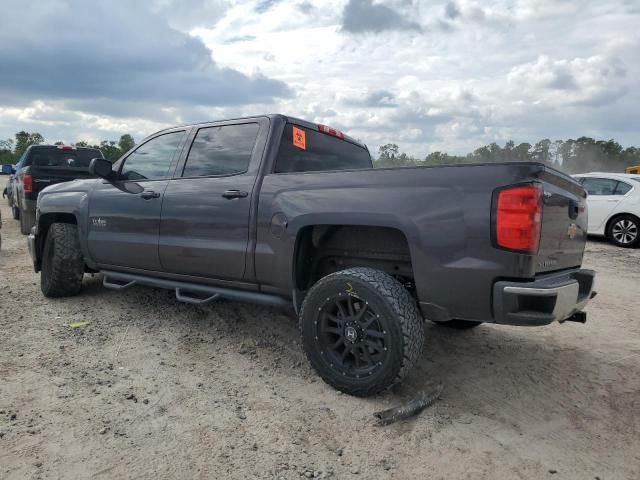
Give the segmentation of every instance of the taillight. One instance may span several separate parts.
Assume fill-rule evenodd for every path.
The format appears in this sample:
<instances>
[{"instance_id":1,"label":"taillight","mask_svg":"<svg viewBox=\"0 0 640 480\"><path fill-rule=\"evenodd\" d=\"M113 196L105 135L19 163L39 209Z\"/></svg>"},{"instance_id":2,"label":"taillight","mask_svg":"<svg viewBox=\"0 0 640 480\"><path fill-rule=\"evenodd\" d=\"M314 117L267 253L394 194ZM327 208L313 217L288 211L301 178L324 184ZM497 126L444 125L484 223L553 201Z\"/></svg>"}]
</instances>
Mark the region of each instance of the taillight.
<instances>
[{"instance_id":1,"label":"taillight","mask_svg":"<svg viewBox=\"0 0 640 480\"><path fill-rule=\"evenodd\" d=\"M33 179L31 174L29 173L28 173L24 175L23 180L23 189L25 193L31 193L33 190Z\"/></svg>"},{"instance_id":2,"label":"taillight","mask_svg":"<svg viewBox=\"0 0 640 480\"><path fill-rule=\"evenodd\" d=\"M495 216L495 236L497 245L503 248L531 253L535 253L538 251L540 236L542 216L542 200L543 194L542 187L538 185L527 185L507 188L498 193Z\"/></svg>"},{"instance_id":3,"label":"taillight","mask_svg":"<svg viewBox=\"0 0 640 480\"><path fill-rule=\"evenodd\" d=\"M344 139L344 134L341 132L333 128L326 125L319 124L318 126L318 130L323 133L340 138L340 139Z\"/></svg>"}]
</instances>

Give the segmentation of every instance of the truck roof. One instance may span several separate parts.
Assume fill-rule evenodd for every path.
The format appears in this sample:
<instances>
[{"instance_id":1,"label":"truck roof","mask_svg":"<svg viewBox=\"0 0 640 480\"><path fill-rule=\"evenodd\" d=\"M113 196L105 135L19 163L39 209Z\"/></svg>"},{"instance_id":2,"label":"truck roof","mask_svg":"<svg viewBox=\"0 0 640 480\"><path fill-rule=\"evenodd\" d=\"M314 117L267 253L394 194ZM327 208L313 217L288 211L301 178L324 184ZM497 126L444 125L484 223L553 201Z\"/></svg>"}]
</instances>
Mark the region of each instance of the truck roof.
<instances>
[{"instance_id":1,"label":"truck roof","mask_svg":"<svg viewBox=\"0 0 640 480\"><path fill-rule=\"evenodd\" d=\"M33 150L41 148L55 148L59 149L78 150L94 150L99 151L99 148L93 147L78 147L70 145L62 145L42 144L35 145L31 145L26 149Z\"/></svg>"},{"instance_id":2,"label":"truck roof","mask_svg":"<svg viewBox=\"0 0 640 480\"><path fill-rule=\"evenodd\" d=\"M261 118L278 119L287 123L291 123L297 125L311 129L319 130L320 125L327 127L324 125L311 122L299 118L277 113L274 114L266 114L250 116L221 119L182 125L169 127L160 131L162 131L182 127L191 127L213 123L229 121L246 120ZM341 135L338 137L361 147L367 149L367 145L350 136L338 131Z\"/></svg>"}]
</instances>

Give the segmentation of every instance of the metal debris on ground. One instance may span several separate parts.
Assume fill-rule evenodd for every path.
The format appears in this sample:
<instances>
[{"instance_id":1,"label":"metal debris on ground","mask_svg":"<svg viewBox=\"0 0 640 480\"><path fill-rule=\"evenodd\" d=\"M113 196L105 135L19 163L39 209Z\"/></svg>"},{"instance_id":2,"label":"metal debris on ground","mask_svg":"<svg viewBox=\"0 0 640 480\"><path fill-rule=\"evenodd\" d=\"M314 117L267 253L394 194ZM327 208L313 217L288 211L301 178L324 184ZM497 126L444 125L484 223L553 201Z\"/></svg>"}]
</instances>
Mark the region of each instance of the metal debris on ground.
<instances>
[{"instance_id":1,"label":"metal debris on ground","mask_svg":"<svg viewBox=\"0 0 640 480\"><path fill-rule=\"evenodd\" d=\"M68 326L73 329L79 328L83 328L87 326L91 322L87 321L78 321L80 322L69 323Z\"/></svg>"},{"instance_id":2,"label":"metal debris on ground","mask_svg":"<svg viewBox=\"0 0 640 480\"><path fill-rule=\"evenodd\" d=\"M383 426L388 425L395 422L406 419L419 414L426 408L433 404L440 396L444 386L440 383L431 390L423 390L413 399L407 403L390 409L374 413L374 416L378 419L377 426Z\"/></svg>"}]
</instances>

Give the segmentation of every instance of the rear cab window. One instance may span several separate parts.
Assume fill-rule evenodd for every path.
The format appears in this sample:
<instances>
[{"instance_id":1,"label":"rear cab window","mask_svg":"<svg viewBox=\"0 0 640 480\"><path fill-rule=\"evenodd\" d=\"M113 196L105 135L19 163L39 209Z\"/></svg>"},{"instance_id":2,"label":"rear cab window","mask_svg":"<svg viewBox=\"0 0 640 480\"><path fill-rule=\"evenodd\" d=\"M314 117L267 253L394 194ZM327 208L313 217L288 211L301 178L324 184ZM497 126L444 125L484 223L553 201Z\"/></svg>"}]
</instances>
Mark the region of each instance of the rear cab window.
<instances>
[{"instance_id":1,"label":"rear cab window","mask_svg":"<svg viewBox=\"0 0 640 480\"><path fill-rule=\"evenodd\" d=\"M40 167L70 169L80 169L85 170L89 167L90 161L94 158L103 158L102 151L95 149L82 149L68 148L46 147L33 149L25 161L25 166L30 165L34 167Z\"/></svg>"},{"instance_id":2,"label":"rear cab window","mask_svg":"<svg viewBox=\"0 0 640 480\"><path fill-rule=\"evenodd\" d=\"M282 136L277 157L274 173L282 173L328 171L359 169L372 169L372 160L369 152L365 147L358 145L340 137L302 126L287 123Z\"/></svg>"}]
</instances>

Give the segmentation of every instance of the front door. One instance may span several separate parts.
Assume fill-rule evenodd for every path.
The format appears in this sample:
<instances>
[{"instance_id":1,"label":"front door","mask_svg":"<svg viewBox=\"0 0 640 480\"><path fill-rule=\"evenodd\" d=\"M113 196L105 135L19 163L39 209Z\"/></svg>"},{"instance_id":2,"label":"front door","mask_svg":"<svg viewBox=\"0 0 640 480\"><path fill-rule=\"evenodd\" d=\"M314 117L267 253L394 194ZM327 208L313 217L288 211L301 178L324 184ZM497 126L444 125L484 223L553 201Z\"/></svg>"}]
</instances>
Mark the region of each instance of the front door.
<instances>
[{"instance_id":1,"label":"front door","mask_svg":"<svg viewBox=\"0 0 640 480\"><path fill-rule=\"evenodd\" d=\"M257 167L262 153L261 148L256 147L261 121L202 127L197 131L184 164L178 167L180 171L169 183L164 196L160 229L160 259L163 271L224 280L238 281L244 278L245 260L249 239L250 212Z\"/></svg>"},{"instance_id":2,"label":"front door","mask_svg":"<svg viewBox=\"0 0 640 480\"><path fill-rule=\"evenodd\" d=\"M89 203L88 240L89 253L92 259L99 264L160 271L158 248L159 229L161 210L163 196L177 160L177 153L186 135L186 131L175 131L154 137L142 144L124 159L119 168L117 181L110 183L104 182L91 191Z\"/></svg>"}]
</instances>

